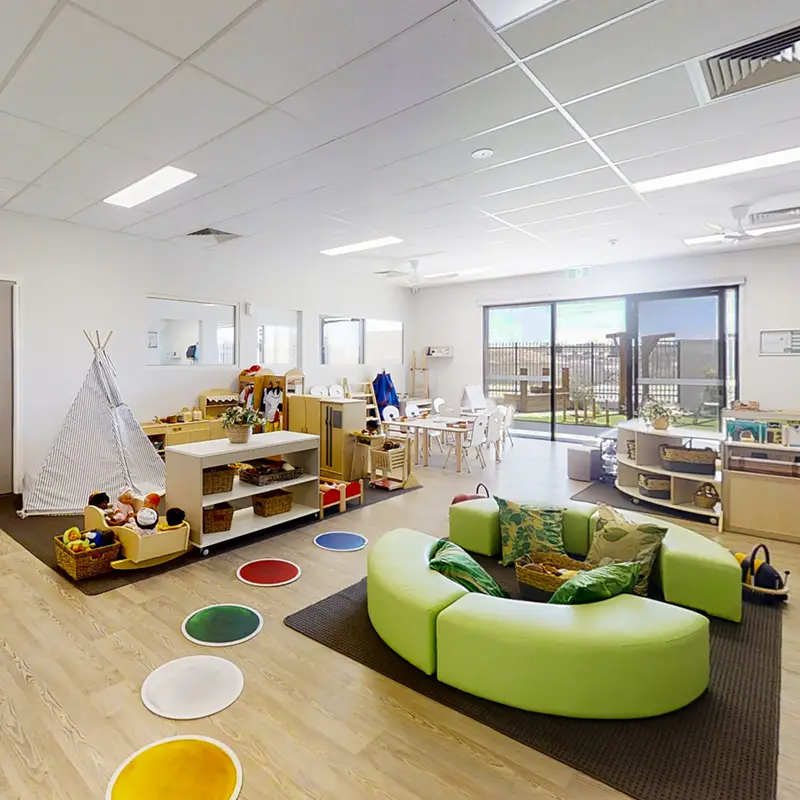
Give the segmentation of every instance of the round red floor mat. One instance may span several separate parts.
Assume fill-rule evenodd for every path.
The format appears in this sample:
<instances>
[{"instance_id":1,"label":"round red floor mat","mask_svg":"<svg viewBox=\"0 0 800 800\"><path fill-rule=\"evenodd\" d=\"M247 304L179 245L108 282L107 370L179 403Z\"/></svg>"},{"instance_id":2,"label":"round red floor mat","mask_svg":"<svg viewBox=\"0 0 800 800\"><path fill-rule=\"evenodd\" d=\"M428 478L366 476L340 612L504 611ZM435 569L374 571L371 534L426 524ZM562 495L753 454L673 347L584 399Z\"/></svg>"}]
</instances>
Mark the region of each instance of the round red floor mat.
<instances>
[{"instance_id":1,"label":"round red floor mat","mask_svg":"<svg viewBox=\"0 0 800 800\"><path fill-rule=\"evenodd\" d=\"M301 574L301 569L294 563L284 559L271 558L252 561L241 566L237 571L237 576L239 580L250 585L262 587L274 587L286 585L297 580Z\"/></svg>"}]
</instances>

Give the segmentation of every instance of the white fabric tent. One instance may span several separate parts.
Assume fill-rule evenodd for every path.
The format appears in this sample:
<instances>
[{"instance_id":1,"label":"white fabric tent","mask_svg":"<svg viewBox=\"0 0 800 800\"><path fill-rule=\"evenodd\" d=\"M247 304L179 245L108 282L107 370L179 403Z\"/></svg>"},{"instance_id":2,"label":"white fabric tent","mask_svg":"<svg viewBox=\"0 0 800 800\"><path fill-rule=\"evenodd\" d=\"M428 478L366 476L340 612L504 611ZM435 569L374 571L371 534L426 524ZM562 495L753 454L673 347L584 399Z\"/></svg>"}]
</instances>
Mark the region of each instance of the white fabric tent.
<instances>
[{"instance_id":1,"label":"white fabric tent","mask_svg":"<svg viewBox=\"0 0 800 800\"><path fill-rule=\"evenodd\" d=\"M105 350L111 333L101 345L99 334L96 342L85 332L94 351L94 359L81 388L68 413L52 448L35 479L23 490L23 509L19 515L64 515L81 513L91 493L97 491L106 491L112 500L129 487L139 496L151 492L163 492L165 488L165 473L164 464L129 408L124 402L115 378L115 369Z\"/></svg>"}]
</instances>

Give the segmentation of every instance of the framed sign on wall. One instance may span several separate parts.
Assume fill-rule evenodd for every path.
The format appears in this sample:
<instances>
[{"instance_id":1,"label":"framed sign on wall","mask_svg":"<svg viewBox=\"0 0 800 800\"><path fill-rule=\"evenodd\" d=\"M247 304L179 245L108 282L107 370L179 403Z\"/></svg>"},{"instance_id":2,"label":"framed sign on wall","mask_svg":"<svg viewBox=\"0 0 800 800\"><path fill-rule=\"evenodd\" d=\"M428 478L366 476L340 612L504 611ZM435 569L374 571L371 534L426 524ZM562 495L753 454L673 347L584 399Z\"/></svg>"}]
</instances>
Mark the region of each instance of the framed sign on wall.
<instances>
[{"instance_id":1,"label":"framed sign on wall","mask_svg":"<svg viewBox=\"0 0 800 800\"><path fill-rule=\"evenodd\" d=\"M760 356L800 356L800 330L786 329L784 330L762 330L760 334Z\"/></svg>"}]
</instances>

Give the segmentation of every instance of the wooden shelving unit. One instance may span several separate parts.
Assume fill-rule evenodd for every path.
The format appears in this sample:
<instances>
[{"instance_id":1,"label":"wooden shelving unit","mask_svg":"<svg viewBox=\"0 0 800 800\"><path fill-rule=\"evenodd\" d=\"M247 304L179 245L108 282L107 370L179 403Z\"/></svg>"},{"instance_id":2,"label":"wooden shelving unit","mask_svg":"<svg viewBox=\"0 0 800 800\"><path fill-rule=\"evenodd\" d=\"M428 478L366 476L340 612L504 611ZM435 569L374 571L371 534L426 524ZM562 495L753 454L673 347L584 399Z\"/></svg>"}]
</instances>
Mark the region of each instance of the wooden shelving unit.
<instances>
[{"instance_id":1,"label":"wooden shelving unit","mask_svg":"<svg viewBox=\"0 0 800 800\"><path fill-rule=\"evenodd\" d=\"M184 510L191 528L191 545L203 550L225 541L257 531L264 530L289 521L319 514L319 436L279 431L271 433L253 435L248 444L232 444L226 439L168 447L166 453L166 494L168 507L179 507ZM235 480L232 492L207 495L202 494L203 470L236 462L280 456L303 470L303 475L296 479L260 487ZM255 514L250 504L235 510L231 530L219 533L203 533L203 509L222 502L241 503L252 496L282 488L293 493L292 509L288 512L270 517L262 517Z\"/></svg>"},{"instance_id":2,"label":"wooden shelving unit","mask_svg":"<svg viewBox=\"0 0 800 800\"><path fill-rule=\"evenodd\" d=\"M662 467L659 450L661 444L680 446L696 443L718 447L724 436L714 431L705 432L694 429L671 427L664 431L646 427L644 423L638 420L620 423L618 427L617 470L616 488L633 498L634 503L647 503L701 516L714 525L721 521L723 504L718 503L713 509L702 509L693 503L695 491L704 483L713 483L722 496L722 474L718 471L713 475L669 470ZM640 473L668 477L670 481L670 495L668 499L652 498L641 493L638 480ZM635 460L627 457L627 442L635 442Z\"/></svg>"}]
</instances>

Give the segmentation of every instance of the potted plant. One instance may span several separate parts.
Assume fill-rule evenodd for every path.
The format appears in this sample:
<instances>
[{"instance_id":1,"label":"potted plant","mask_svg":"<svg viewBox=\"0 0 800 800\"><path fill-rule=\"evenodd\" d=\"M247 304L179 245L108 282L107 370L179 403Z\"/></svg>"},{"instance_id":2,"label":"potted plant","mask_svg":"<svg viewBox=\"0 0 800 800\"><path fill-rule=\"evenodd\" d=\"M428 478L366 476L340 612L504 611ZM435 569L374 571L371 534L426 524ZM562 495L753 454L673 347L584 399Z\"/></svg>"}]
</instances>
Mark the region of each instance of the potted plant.
<instances>
[{"instance_id":1,"label":"potted plant","mask_svg":"<svg viewBox=\"0 0 800 800\"><path fill-rule=\"evenodd\" d=\"M238 406L234 406L227 409L220 417L223 426L226 430L230 442L239 444L249 442L253 426L258 425L264 425L265 419L255 409Z\"/></svg>"},{"instance_id":2,"label":"potted plant","mask_svg":"<svg viewBox=\"0 0 800 800\"><path fill-rule=\"evenodd\" d=\"M644 420L647 424L658 430L664 430L668 429L670 425L675 423L680 413L678 409L668 406L657 400L649 399L639 408L639 417Z\"/></svg>"}]
</instances>

